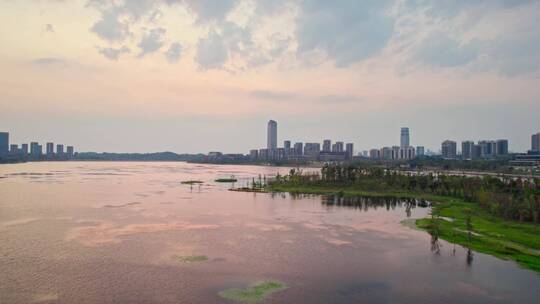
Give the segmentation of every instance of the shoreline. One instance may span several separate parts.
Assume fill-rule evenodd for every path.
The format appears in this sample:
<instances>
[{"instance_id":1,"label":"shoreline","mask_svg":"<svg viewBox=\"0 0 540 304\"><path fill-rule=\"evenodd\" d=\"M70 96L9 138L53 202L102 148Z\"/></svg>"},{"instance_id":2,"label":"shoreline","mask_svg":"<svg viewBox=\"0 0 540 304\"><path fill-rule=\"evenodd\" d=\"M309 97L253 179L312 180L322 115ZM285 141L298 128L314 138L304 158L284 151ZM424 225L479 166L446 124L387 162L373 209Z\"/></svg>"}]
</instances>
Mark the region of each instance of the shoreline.
<instances>
[{"instance_id":1,"label":"shoreline","mask_svg":"<svg viewBox=\"0 0 540 304\"><path fill-rule=\"evenodd\" d=\"M411 192L374 192L357 190L343 187L303 186L293 185L289 186L281 184L267 186L269 192L282 192L297 194L333 195L350 196L409 198L424 199L432 202L432 208L437 216L433 218L429 217L414 220L415 228L431 234L430 227L437 221L437 234L435 239L440 238L451 243L505 260L512 260L522 267L540 273L540 225L535 224L501 219L489 214L480 208L477 204L450 197ZM468 236L466 222L467 210L470 210L472 226L471 237Z\"/></svg>"}]
</instances>

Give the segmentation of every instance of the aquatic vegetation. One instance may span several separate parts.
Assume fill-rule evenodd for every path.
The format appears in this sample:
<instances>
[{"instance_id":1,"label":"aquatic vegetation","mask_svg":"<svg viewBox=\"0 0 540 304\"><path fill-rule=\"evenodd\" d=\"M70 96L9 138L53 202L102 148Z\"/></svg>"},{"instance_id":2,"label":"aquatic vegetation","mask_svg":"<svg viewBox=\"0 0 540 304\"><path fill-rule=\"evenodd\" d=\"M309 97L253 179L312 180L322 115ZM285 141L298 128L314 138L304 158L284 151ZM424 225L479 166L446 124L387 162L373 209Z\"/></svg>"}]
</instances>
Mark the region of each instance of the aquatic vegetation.
<instances>
[{"instance_id":1,"label":"aquatic vegetation","mask_svg":"<svg viewBox=\"0 0 540 304\"><path fill-rule=\"evenodd\" d=\"M226 299L238 302L247 303L255 303L259 302L263 300L272 294L289 288L283 283L278 281L263 281L254 284L249 287L245 289L234 288L225 290L218 293L221 297Z\"/></svg>"},{"instance_id":2,"label":"aquatic vegetation","mask_svg":"<svg viewBox=\"0 0 540 304\"><path fill-rule=\"evenodd\" d=\"M181 256L175 255L174 258L179 261L185 263L192 263L203 262L208 260L208 257L204 255L183 256Z\"/></svg>"},{"instance_id":3,"label":"aquatic vegetation","mask_svg":"<svg viewBox=\"0 0 540 304\"><path fill-rule=\"evenodd\" d=\"M235 178L218 178L220 179L216 179L215 182L223 183L232 182L237 182L237 179Z\"/></svg>"},{"instance_id":4,"label":"aquatic vegetation","mask_svg":"<svg viewBox=\"0 0 540 304\"><path fill-rule=\"evenodd\" d=\"M204 181L196 180L189 180L185 181L182 181L181 184L186 184L190 185L197 184L202 184L203 182Z\"/></svg>"}]
</instances>

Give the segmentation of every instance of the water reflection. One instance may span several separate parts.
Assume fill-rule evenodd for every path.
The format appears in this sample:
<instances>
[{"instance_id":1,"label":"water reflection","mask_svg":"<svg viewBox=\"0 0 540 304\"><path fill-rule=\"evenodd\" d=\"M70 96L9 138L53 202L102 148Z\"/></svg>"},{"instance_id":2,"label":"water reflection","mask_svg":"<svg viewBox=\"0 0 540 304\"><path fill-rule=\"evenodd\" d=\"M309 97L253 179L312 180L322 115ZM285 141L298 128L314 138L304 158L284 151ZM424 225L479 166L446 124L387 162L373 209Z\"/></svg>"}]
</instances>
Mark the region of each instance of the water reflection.
<instances>
[{"instance_id":1,"label":"water reflection","mask_svg":"<svg viewBox=\"0 0 540 304\"><path fill-rule=\"evenodd\" d=\"M408 198L382 197L351 196L328 195L324 196L321 196L321 203L325 206L331 207L336 206L362 210L363 211L367 211L371 209L385 208L387 210L393 210L397 208L403 208L408 218L410 217L413 208L419 207L424 208L431 206L431 202L422 199Z\"/></svg>"}]
</instances>

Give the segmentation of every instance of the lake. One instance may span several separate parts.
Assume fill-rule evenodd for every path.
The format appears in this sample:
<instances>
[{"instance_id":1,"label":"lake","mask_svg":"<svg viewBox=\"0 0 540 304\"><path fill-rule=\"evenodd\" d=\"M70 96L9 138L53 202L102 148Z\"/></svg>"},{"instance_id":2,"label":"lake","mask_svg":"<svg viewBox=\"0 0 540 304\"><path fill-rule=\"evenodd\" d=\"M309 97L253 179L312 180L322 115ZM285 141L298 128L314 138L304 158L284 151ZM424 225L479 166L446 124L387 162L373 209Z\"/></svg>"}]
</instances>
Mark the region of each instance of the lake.
<instances>
[{"instance_id":1,"label":"lake","mask_svg":"<svg viewBox=\"0 0 540 304\"><path fill-rule=\"evenodd\" d=\"M270 295L263 303L538 303L540 299L540 276L509 261L505 261L441 241L434 247L430 235L401 224L404 220L425 217L430 209L415 201L358 199L351 200L322 196L233 192L227 190L233 186L243 186L254 178L288 173L288 168L276 167L144 162L40 162L34 163L0 165L0 303L235 303L220 297L220 291L232 288L245 288L259 281L273 280L283 282L288 288ZM240 180L234 184L213 182L217 178L228 178L232 176ZM186 180L201 180L203 184L187 185L180 183Z\"/></svg>"}]
</instances>

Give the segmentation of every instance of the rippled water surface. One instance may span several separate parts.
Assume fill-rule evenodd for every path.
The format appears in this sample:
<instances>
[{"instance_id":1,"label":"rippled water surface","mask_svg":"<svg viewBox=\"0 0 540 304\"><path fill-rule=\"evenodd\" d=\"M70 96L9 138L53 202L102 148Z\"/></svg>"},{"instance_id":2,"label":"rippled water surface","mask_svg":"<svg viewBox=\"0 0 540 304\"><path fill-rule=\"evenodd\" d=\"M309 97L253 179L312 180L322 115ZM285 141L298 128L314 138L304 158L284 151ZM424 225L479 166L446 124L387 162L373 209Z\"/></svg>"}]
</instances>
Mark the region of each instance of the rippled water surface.
<instances>
[{"instance_id":1,"label":"rippled water surface","mask_svg":"<svg viewBox=\"0 0 540 304\"><path fill-rule=\"evenodd\" d=\"M440 253L433 252L430 235L399 223L404 219L424 217L429 210L410 202L399 201L365 200L345 201L331 197L258 194L226 191L233 185L214 183L214 179L233 175L240 180L235 186L241 186L254 177L288 172L287 168L244 166L223 166L174 163L59 162L0 165L0 303L232 303L219 297L218 292L230 288L243 288L261 280L279 280L289 287L269 297L264 303L536 303L540 298L540 276L513 263L474 252L470 255L461 247L441 242ZM181 185L182 180L202 180L202 185Z\"/></svg>"}]
</instances>

